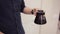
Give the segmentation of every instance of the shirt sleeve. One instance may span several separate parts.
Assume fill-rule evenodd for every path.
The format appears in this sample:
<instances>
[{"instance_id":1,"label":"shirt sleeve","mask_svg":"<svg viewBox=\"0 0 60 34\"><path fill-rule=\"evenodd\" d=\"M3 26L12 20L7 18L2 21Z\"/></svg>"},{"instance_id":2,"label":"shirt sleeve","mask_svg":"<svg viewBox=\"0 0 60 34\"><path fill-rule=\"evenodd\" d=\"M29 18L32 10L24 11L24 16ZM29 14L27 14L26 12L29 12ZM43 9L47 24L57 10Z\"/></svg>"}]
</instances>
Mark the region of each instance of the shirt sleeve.
<instances>
[{"instance_id":1,"label":"shirt sleeve","mask_svg":"<svg viewBox=\"0 0 60 34\"><path fill-rule=\"evenodd\" d=\"M24 0L22 0L21 9L21 11L22 13L25 6Z\"/></svg>"}]
</instances>

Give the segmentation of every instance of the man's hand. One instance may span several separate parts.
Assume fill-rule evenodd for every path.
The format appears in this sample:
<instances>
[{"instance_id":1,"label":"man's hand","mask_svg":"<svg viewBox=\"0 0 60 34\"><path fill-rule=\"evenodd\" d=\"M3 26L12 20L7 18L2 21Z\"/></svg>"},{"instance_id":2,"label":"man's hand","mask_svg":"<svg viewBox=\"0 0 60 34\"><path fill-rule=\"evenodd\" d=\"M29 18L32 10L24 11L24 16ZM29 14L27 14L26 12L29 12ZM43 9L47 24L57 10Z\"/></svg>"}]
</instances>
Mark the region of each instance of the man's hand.
<instances>
[{"instance_id":1,"label":"man's hand","mask_svg":"<svg viewBox=\"0 0 60 34\"><path fill-rule=\"evenodd\" d=\"M32 9L28 7L25 7L23 11L23 13L28 14L32 14L31 10L32 11L33 9L33 15L37 16L36 15L36 13L37 13L39 9L37 8Z\"/></svg>"},{"instance_id":2,"label":"man's hand","mask_svg":"<svg viewBox=\"0 0 60 34\"><path fill-rule=\"evenodd\" d=\"M33 11L33 13L36 17L36 13L37 13L39 9L38 8L34 8Z\"/></svg>"}]
</instances>

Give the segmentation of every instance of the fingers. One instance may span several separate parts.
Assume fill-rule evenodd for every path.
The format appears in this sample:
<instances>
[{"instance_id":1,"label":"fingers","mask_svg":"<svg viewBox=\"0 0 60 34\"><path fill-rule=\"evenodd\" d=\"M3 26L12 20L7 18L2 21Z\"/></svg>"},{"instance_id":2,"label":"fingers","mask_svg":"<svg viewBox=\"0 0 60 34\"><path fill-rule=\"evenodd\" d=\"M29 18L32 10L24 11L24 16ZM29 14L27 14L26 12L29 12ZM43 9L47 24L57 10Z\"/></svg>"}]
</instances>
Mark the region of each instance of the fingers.
<instances>
[{"instance_id":1,"label":"fingers","mask_svg":"<svg viewBox=\"0 0 60 34\"><path fill-rule=\"evenodd\" d=\"M35 16L36 16L39 9L38 8L34 8L33 11Z\"/></svg>"}]
</instances>

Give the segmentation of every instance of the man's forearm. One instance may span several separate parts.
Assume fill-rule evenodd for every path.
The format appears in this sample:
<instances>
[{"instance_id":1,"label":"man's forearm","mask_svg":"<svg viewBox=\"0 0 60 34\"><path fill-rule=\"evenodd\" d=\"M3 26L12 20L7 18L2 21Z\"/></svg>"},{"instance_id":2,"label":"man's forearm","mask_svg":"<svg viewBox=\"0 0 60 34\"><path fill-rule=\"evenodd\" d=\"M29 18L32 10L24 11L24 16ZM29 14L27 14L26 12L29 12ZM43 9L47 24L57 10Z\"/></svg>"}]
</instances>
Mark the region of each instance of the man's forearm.
<instances>
[{"instance_id":1,"label":"man's forearm","mask_svg":"<svg viewBox=\"0 0 60 34\"><path fill-rule=\"evenodd\" d=\"M27 7L25 7L23 11L23 13L28 14L32 14L31 11L33 10Z\"/></svg>"}]
</instances>

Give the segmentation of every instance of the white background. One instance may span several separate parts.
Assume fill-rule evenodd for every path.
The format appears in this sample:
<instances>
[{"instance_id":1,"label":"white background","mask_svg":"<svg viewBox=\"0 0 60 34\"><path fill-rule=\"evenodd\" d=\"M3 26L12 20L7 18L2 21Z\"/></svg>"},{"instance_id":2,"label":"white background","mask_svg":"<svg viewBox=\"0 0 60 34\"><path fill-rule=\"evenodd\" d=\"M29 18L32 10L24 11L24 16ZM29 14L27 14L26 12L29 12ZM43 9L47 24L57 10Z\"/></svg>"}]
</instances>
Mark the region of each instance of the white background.
<instances>
[{"instance_id":1,"label":"white background","mask_svg":"<svg viewBox=\"0 0 60 34\"><path fill-rule=\"evenodd\" d=\"M28 7L32 8L36 8L43 9L44 10L46 14L45 15L47 20L47 24L43 25L38 25L34 23L35 16L33 15L31 15L21 14L22 18L22 23L25 30L25 33L28 34L57 34L57 30L58 22L59 8L59 0L25 0L25 5ZM41 1L42 1L42 2L41 3Z\"/></svg>"}]
</instances>

